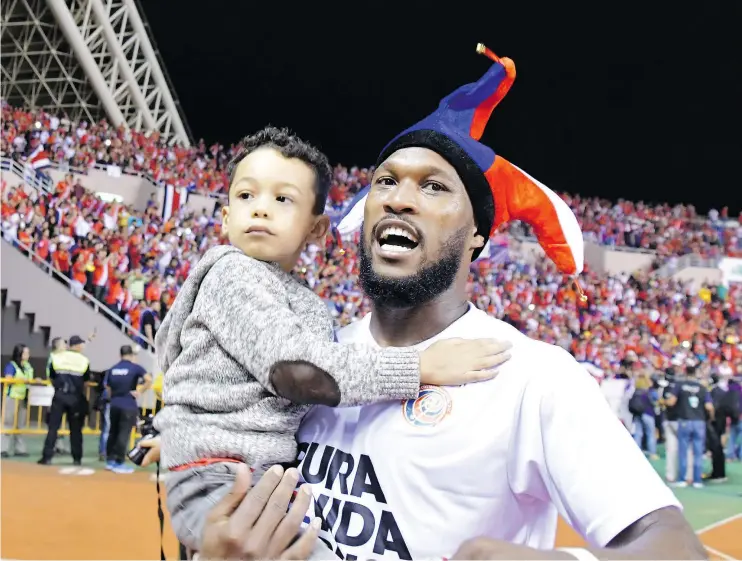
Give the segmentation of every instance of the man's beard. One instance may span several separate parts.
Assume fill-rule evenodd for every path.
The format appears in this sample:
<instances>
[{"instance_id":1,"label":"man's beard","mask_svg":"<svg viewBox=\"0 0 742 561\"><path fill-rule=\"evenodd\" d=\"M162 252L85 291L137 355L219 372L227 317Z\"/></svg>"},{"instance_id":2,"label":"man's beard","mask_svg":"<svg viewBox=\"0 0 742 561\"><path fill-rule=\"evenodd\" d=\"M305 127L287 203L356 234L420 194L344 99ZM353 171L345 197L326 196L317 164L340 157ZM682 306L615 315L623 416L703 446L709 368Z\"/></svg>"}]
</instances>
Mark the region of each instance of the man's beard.
<instances>
[{"instance_id":1,"label":"man's beard","mask_svg":"<svg viewBox=\"0 0 742 561\"><path fill-rule=\"evenodd\" d=\"M428 303L449 289L455 280L458 273L461 260L464 255L467 229L463 228L451 236L442 246L439 259L434 262L423 262L417 272L405 278L393 278L381 276L374 271L370 251L365 241L361 242L359 249L359 281L364 292L376 305L388 308L404 309L418 306Z\"/></svg>"}]
</instances>

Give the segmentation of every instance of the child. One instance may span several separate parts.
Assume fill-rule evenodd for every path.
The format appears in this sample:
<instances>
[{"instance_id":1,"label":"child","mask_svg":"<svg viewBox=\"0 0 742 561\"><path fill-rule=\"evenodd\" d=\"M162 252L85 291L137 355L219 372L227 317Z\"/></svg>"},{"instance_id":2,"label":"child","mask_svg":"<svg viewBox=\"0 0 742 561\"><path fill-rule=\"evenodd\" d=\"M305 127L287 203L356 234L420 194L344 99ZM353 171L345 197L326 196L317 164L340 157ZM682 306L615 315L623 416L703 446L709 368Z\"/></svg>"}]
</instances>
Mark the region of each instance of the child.
<instances>
[{"instance_id":1,"label":"child","mask_svg":"<svg viewBox=\"0 0 742 561\"><path fill-rule=\"evenodd\" d=\"M330 220L323 213L332 173L325 155L288 132L270 127L242 141L242 153L230 164L229 204L222 209L223 227L232 245L209 249L190 274L156 335L157 354L164 377L165 407L156 415L155 426L161 433L162 463L171 471L166 479L167 501L173 527L180 542L198 552L205 519L212 506L230 490L237 464L244 461L255 470L254 482L271 465L296 460L295 430L312 402L344 407L380 401L417 398L420 383L446 385L491 378L494 373L482 371L506 360L502 347L490 340L470 341L458 340L438 342L421 353L411 348L374 348L334 343L332 319L323 301L289 274L307 243L323 244ZM270 379L273 365L282 361L299 361L310 365L316 376L297 383L292 395L294 402L277 395ZM311 395L329 384L337 395L330 402Z\"/></svg>"}]
</instances>

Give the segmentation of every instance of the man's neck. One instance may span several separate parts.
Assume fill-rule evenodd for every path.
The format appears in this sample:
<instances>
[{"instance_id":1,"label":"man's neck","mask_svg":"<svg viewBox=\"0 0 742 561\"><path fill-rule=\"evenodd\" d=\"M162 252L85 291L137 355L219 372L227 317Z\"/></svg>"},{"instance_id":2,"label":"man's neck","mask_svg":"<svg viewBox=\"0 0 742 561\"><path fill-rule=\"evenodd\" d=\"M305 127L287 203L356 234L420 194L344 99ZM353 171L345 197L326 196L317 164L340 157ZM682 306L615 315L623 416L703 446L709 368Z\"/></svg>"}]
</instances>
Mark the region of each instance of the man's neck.
<instances>
[{"instance_id":1,"label":"man's neck","mask_svg":"<svg viewBox=\"0 0 742 561\"><path fill-rule=\"evenodd\" d=\"M464 315L468 310L469 305L463 290L452 288L432 301L420 306L404 309L390 308L374 303L372 307L373 312L370 322L370 331L376 342L383 347L389 346L402 347L412 346L429 339L440 333Z\"/></svg>"}]
</instances>

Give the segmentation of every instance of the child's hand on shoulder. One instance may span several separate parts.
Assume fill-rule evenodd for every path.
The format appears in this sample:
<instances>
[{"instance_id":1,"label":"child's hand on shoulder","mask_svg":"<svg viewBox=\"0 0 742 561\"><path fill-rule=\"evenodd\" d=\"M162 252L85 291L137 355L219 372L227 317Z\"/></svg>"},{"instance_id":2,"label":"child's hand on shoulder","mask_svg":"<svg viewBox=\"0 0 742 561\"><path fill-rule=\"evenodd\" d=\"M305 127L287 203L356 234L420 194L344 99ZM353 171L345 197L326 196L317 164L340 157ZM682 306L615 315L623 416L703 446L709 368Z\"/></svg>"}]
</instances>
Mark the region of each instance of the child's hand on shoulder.
<instances>
[{"instance_id":1,"label":"child's hand on shoulder","mask_svg":"<svg viewBox=\"0 0 742 561\"><path fill-rule=\"evenodd\" d=\"M497 375L497 368L512 357L507 351L513 346L510 342L491 339L466 339L456 338L436 342L420 353L420 360L421 384L440 385L459 385L491 379Z\"/></svg>"}]
</instances>

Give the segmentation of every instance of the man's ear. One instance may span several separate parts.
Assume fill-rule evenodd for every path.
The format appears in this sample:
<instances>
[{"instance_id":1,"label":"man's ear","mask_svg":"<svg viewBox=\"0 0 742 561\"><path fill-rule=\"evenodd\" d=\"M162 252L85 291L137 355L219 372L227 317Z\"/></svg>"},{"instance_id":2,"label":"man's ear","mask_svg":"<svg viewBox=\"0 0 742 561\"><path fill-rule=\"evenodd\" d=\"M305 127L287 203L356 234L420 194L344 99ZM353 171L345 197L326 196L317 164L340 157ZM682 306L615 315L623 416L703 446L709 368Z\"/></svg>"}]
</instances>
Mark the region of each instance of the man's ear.
<instances>
[{"instance_id":1,"label":"man's ear","mask_svg":"<svg viewBox=\"0 0 742 561\"><path fill-rule=\"evenodd\" d=\"M326 239L327 234L330 228L330 219L327 215L323 214L315 218L315 222L306 240L307 243L316 245L320 247L325 247Z\"/></svg>"},{"instance_id":2,"label":"man's ear","mask_svg":"<svg viewBox=\"0 0 742 561\"><path fill-rule=\"evenodd\" d=\"M486 241L482 235L477 233L477 228L473 227L471 235L470 251L473 251L477 249L481 248L485 245Z\"/></svg>"}]
</instances>

